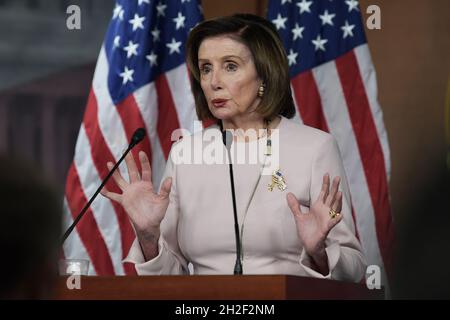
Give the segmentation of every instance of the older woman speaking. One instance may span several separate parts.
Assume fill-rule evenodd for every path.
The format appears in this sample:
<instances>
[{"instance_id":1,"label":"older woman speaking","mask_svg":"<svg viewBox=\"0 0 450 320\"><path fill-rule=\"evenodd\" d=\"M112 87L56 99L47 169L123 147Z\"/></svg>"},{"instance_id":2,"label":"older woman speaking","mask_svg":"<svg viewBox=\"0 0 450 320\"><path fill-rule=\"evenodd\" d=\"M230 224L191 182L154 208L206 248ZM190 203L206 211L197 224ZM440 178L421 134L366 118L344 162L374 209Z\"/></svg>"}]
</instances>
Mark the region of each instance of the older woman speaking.
<instances>
[{"instance_id":1,"label":"older woman speaking","mask_svg":"<svg viewBox=\"0 0 450 320\"><path fill-rule=\"evenodd\" d=\"M364 275L365 261L357 238L351 212L349 191L337 144L331 135L291 120L295 114L295 108L291 94L287 58L276 29L265 19L250 14L239 14L232 16L213 19L199 24L191 31L187 44L187 59L198 118L202 120L212 119L217 123L173 144L159 192L152 185L150 163L145 153L138 154L142 169L140 173L131 154L126 159L130 181L125 180L117 170L113 177L123 193L119 194L103 190L102 194L123 206L133 224L137 237L126 260L134 263L138 274L188 274L190 262L194 274L232 274L236 255L236 247L228 165L215 163L181 163L173 157L175 148L191 149L200 144L203 151L218 141L205 142L205 136L225 130L233 130L232 148L234 158L240 146L257 152L265 161L254 163L246 162L233 165L237 217L241 241L240 245L244 274L285 274L344 280L359 282ZM276 157L277 166L270 175L263 173L267 161ZM251 130L262 134L248 135ZM108 163L109 170L114 164Z\"/></svg>"}]
</instances>

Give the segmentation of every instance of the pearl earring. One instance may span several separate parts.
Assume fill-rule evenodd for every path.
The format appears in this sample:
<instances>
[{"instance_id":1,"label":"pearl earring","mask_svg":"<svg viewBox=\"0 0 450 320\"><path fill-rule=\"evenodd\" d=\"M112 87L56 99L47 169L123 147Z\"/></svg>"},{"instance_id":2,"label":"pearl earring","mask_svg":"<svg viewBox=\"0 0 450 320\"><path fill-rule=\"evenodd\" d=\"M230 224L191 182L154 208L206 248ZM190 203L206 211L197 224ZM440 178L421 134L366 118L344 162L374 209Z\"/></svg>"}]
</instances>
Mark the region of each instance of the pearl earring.
<instances>
[{"instance_id":1,"label":"pearl earring","mask_svg":"<svg viewBox=\"0 0 450 320\"><path fill-rule=\"evenodd\" d=\"M261 84L259 88L258 89L258 94L257 92L258 97L262 98L264 95L265 88L265 84Z\"/></svg>"}]
</instances>

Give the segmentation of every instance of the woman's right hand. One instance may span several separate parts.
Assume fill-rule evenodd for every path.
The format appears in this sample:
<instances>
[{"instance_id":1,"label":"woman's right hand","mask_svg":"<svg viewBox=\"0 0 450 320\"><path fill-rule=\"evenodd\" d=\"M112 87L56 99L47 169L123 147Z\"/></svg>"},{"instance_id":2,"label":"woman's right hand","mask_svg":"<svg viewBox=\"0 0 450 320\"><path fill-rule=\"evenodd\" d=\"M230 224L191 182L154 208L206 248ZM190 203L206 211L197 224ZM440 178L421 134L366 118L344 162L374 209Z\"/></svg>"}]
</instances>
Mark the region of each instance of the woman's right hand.
<instances>
[{"instance_id":1,"label":"woman's right hand","mask_svg":"<svg viewBox=\"0 0 450 320\"><path fill-rule=\"evenodd\" d=\"M103 188L101 194L111 200L120 203L128 215L135 228L137 233L145 233L151 230L158 230L161 222L165 215L169 202L169 196L172 181L170 177L166 178L163 183L159 194L155 193L151 178L151 166L145 152L141 151L139 157L142 169L142 174L140 174L133 157L130 152L125 159L129 175L130 182L127 182L121 175L119 170L115 171L112 176L114 180L123 193L121 194L111 192ZM113 163L108 162L107 166L110 171L113 167Z\"/></svg>"}]
</instances>

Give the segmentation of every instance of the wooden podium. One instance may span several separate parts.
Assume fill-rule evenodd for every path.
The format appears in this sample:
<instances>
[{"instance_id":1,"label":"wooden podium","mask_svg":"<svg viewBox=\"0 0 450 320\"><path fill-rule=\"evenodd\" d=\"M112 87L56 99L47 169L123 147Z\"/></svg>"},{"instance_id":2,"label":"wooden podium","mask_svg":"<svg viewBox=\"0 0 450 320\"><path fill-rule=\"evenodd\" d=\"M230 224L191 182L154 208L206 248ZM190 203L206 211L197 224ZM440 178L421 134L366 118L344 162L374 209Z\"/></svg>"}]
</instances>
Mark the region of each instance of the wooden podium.
<instances>
[{"instance_id":1,"label":"wooden podium","mask_svg":"<svg viewBox=\"0 0 450 320\"><path fill-rule=\"evenodd\" d=\"M59 277L56 299L66 300L75 299L129 300L127 299L140 300L144 299L167 300L278 300L301 299L384 299L384 289L378 289L370 290L364 285L331 280L318 279L306 277L279 275L246 275L242 276L224 275L217 276L209 275L202 276L126 276L106 277L82 276L80 280L81 288L69 290L67 286L67 277Z\"/></svg>"}]
</instances>

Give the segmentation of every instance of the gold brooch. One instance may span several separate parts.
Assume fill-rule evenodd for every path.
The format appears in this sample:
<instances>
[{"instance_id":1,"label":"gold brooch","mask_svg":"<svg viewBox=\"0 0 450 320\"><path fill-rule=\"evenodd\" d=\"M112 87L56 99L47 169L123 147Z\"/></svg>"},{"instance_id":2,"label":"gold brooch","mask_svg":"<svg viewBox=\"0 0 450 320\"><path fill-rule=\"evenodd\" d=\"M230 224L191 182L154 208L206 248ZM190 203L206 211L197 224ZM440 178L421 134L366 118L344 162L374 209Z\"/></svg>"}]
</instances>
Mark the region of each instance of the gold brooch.
<instances>
[{"instance_id":1,"label":"gold brooch","mask_svg":"<svg viewBox=\"0 0 450 320\"><path fill-rule=\"evenodd\" d=\"M275 186L276 185L280 191L284 191L287 187L285 180L281 172L280 173L280 169L277 170L272 173L272 181L268 186L268 190L272 192Z\"/></svg>"}]
</instances>

